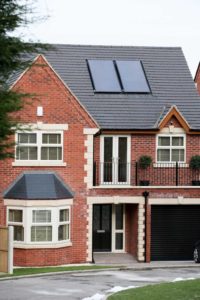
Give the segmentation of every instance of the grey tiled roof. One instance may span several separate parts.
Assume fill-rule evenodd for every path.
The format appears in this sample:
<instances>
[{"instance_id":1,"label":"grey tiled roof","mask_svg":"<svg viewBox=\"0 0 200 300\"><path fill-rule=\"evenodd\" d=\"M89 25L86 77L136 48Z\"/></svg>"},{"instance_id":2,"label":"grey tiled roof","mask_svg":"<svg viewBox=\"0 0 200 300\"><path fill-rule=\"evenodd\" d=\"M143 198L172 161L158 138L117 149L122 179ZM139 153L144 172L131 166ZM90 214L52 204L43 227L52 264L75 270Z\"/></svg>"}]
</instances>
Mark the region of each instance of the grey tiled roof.
<instances>
[{"instance_id":1,"label":"grey tiled roof","mask_svg":"<svg viewBox=\"0 0 200 300\"><path fill-rule=\"evenodd\" d=\"M36 172L25 172L21 174L9 188L5 191L4 196L5 199L24 199L31 200L64 199L69 199L73 198L73 194L68 186L66 186L64 182L53 172L34 171Z\"/></svg>"},{"instance_id":2,"label":"grey tiled roof","mask_svg":"<svg viewBox=\"0 0 200 300\"><path fill-rule=\"evenodd\" d=\"M179 110L192 128L196 129L200 129L200 99L197 92L190 72L183 54L181 48L175 47L144 47L112 46L92 46L70 45L54 45L54 49L45 54L47 60L62 79L69 87L83 105L103 129L149 129L157 127L157 121L162 113L164 107L168 107L175 104ZM94 93L89 74L86 61L87 59L138 60L142 61L152 93L150 94L102 94Z\"/></svg>"}]
</instances>

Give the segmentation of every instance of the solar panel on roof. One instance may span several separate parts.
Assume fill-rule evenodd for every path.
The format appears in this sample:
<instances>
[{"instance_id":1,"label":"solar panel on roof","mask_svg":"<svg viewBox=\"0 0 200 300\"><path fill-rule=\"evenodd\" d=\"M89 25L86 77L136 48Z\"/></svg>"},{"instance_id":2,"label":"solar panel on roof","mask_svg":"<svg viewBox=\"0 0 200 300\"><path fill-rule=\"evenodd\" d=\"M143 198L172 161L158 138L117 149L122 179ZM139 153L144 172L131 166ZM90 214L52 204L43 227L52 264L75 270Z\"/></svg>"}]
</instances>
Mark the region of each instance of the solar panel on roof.
<instances>
[{"instance_id":1,"label":"solar panel on roof","mask_svg":"<svg viewBox=\"0 0 200 300\"><path fill-rule=\"evenodd\" d=\"M92 80L95 91L100 92L121 92L121 88L117 75L113 61L109 60L88 60L88 63Z\"/></svg>"},{"instance_id":2,"label":"solar panel on roof","mask_svg":"<svg viewBox=\"0 0 200 300\"><path fill-rule=\"evenodd\" d=\"M117 60L116 63L123 88L124 92L146 93L149 93L150 91L144 72L142 65L140 61L122 61Z\"/></svg>"}]
</instances>

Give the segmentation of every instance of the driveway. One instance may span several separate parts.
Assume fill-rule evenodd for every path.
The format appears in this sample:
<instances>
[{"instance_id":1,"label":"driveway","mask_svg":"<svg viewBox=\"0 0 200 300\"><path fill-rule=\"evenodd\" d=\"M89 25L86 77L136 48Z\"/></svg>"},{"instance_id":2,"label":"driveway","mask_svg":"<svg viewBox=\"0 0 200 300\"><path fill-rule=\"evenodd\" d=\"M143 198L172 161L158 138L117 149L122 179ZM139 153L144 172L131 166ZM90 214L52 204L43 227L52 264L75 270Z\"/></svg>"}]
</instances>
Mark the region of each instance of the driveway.
<instances>
[{"instance_id":1,"label":"driveway","mask_svg":"<svg viewBox=\"0 0 200 300\"><path fill-rule=\"evenodd\" d=\"M136 287L163 282L176 281L186 279L200 278L200 268L185 268L181 269L175 268L177 269L165 269L143 270L136 271L132 270L112 271L90 272L56 275L41 277L27 278L4 281L0 281L0 299L5 300L54 300L79 300L100 300L110 293L118 290L121 288Z\"/></svg>"}]
</instances>

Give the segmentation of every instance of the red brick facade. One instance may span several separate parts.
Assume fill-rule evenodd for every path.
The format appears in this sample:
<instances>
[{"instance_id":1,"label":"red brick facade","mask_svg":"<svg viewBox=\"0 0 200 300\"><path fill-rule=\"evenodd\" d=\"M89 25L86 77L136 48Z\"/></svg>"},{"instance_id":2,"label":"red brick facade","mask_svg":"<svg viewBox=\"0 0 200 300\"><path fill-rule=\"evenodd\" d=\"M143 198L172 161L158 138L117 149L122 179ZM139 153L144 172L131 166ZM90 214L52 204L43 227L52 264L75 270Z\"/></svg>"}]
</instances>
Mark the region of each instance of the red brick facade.
<instances>
[{"instance_id":1,"label":"red brick facade","mask_svg":"<svg viewBox=\"0 0 200 300\"><path fill-rule=\"evenodd\" d=\"M37 65L33 65L22 77L16 84L14 88L37 95L32 99L26 99L32 104L25 104L23 108L18 115L22 123L35 123L40 122L52 124L68 124L70 130L64 131L64 157L65 167L17 167L12 166L12 160L10 159L0 162L0 170L1 174L0 189L1 194L12 183L21 172L28 170L47 170L56 171L75 193L74 201L72 210L71 235L72 246L66 248L56 249L29 249L25 250L19 249L15 249L14 256L14 264L23 266L30 265L51 265L84 262L86 258L87 211L86 198L86 185L83 178L86 174L84 170L85 158L84 159L85 145L84 147L85 136L83 133L83 128L91 128L97 126L83 109L75 98L41 57L37 59ZM0 225L6 225L6 210L2 200L0 200ZM44 117L36 117L37 106L43 106L44 110Z\"/></svg>"},{"instance_id":2,"label":"red brick facade","mask_svg":"<svg viewBox=\"0 0 200 300\"><path fill-rule=\"evenodd\" d=\"M200 198L200 190L197 188L181 187L173 188L157 188L148 187L132 188L95 188L88 190L84 178L86 174L84 167L86 160L84 154L86 151L85 141L86 137L83 133L84 128L96 128L97 126L80 104L75 97L62 82L43 58L39 57L36 64L31 67L20 79L14 86L15 89L34 94L36 95L26 103L23 108L17 116L22 123L34 123L41 122L49 124L68 124L69 129L64 132L64 162L66 162L66 166L58 167L46 166L48 167L24 167L12 166L12 160L8 159L0 163L0 170L1 174L0 189L0 194L15 180L18 175L27 170L47 170L56 171L75 193L72 207L71 218L71 238L72 246L62 248L36 249L15 249L14 254L14 265L27 266L58 265L62 264L86 262L87 254L88 212L87 197L112 197L116 196L121 197L142 197L144 191L148 191L151 198L168 198L172 199L181 196L185 198ZM126 215L125 220L125 250L137 257L138 227L138 204L125 204ZM141 155L149 155L153 158L153 162L156 162L156 134L140 133L131 133L131 162L137 161ZM200 136L196 134L195 135L187 134L186 139L186 163L188 163L192 155L200 154ZM147 217L146 260L150 261L150 252L151 234L150 229L151 219L150 214L151 210L149 206L147 213ZM94 137L94 161L100 163L100 136ZM1 198L0 201L0 225L6 225L6 209ZM166 126L173 124L174 128L181 128L180 124L174 116ZM38 118L36 115L37 106L42 106L44 110L44 116Z\"/></svg>"}]
</instances>

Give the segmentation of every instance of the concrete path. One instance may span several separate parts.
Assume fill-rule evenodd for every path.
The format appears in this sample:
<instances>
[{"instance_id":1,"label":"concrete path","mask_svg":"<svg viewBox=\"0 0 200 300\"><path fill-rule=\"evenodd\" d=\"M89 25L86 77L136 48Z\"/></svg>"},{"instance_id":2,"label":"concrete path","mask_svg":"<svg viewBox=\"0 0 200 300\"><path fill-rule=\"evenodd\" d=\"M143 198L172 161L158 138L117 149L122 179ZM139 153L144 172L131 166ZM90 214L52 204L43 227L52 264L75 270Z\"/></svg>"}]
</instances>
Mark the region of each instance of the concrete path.
<instances>
[{"instance_id":1,"label":"concrete path","mask_svg":"<svg viewBox=\"0 0 200 300\"><path fill-rule=\"evenodd\" d=\"M43 277L27 278L4 281L0 281L0 299L3 300L61 300L103 300L108 295L123 288L132 287L136 287L163 282L168 282L177 281L185 279L200 278L200 267L196 267L194 268L181 268L165 269L143 270L128 270L114 271L88 272L69 274L55 275Z\"/></svg>"},{"instance_id":2,"label":"concrete path","mask_svg":"<svg viewBox=\"0 0 200 300\"><path fill-rule=\"evenodd\" d=\"M96 265L112 265L121 266L127 268L131 268L135 270L141 269L156 268L167 268L180 267L178 268L187 267L195 267L200 268L200 264L195 264L193 260L187 261L155 261L148 263L143 263L139 262L131 255L127 253L94 253L93 257Z\"/></svg>"},{"instance_id":3,"label":"concrete path","mask_svg":"<svg viewBox=\"0 0 200 300\"><path fill-rule=\"evenodd\" d=\"M94 253L93 256L96 265L109 265L128 266L131 264L138 264L137 260L130 254L126 253Z\"/></svg>"}]
</instances>

